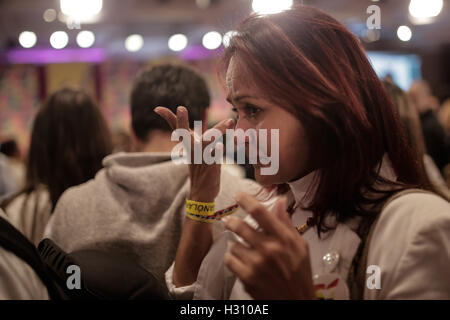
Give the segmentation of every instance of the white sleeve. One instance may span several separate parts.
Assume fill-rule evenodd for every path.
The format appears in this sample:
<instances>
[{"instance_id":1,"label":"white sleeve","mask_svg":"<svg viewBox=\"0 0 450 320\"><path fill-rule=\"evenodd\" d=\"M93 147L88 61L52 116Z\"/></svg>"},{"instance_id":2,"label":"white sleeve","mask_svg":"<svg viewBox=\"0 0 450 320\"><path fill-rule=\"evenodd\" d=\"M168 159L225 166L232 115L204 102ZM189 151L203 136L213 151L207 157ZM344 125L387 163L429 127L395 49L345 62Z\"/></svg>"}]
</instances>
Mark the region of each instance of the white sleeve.
<instances>
[{"instance_id":1,"label":"white sleeve","mask_svg":"<svg viewBox=\"0 0 450 320\"><path fill-rule=\"evenodd\" d=\"M368 261L367 266L376 265L380 267L381 275L381 289L370 289L366 285L365 294L365 299L450 299L450 203L434 195L428 194L410 194L399 198L387 206L378 222L370 244Z\"/></svg>"},{"instance_id":2,"label":"white sleeve","mask_svg":"<svg viewBox=\"0 0 450 320\"><path fill-rule=\"evenodd\" d=\"M30 266L12 253L1 248L0 249L0 300L48 300L49 296L46 288L43 284L40 279Z\"/></svg>"},{"instance_id":3,"label":"white sleeve","mask_svg":"<svg viewBox=\"0 0 450 320\"><path fill-rule=\"evenodd\" d=\"M223 258L228 249L230 242L236 241L236 237L231 231L225 231L214 243L202 262L199 270L196 282L188 286L180 287L176 287L173 283L173 270L174 264L169 268L165 275L166 284L169 291L174 299L212 300L228 299L235 281L235 277L231 273L225 266L223 262Z\"/></svg>"},{"instance_id":4,"label":"white sleeve","mask_svg":"<svg viewBox=\"0 0 450 320\"><path fill-rule=\"evenodd\" d=\"M166 272L165 275L166 284L171 296L175 299L178 300L192 300L193 298L196 285L196 282L190 285L182 287L176 287L173 282L173 274L174 262Z\"/></svg>"}]
</instances>

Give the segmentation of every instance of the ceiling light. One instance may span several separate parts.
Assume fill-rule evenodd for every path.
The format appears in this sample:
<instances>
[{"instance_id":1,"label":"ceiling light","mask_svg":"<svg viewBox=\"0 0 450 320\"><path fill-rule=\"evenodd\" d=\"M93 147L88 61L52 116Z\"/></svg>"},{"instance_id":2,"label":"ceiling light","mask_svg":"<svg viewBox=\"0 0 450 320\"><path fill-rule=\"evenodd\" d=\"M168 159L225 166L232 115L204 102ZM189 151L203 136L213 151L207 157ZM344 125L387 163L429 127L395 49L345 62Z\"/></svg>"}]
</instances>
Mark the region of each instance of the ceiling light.
<instances>
[{"instance_id":1,"label":"ceiling light","mask_svg":"<svg viewBox=\"0 0 450 320\"><path fill-rule=\"evenodd\" d=\"M291 9L291 8L293 4L293 0L253 0L252 5L253 11L259 14L272 14L282 12L282 11Z\"/></svg>"},{"instance_id":2,"label":"ceiling light","mask_svg":"<svg viewBox=\"0 0 450 320\"><path fill-rule=\"evenodd\" d=\"M402 41L409 41L412 37L412 33L411 29L407 26L400 26L397 30L397 34L398 38Z\"/></svg>"},{"instance_id":3,"label":"ceiling light","mask_svg":"<svg viewBox=\"0 0 450 320\"><path fill-rule=\"evenodd\" d=\"M103 4L103 0L60 0L60 5L62 13L66 15L75 19L80 20L88 19L95 15L99 14L102 9Z\"/></svg>"},{"instance_id":4,"label":"ceiling light","mask_svg":"<svg viewBox=\"0 0 450 320\"><path fill-rule=\"evenodd\" d=\"M169 49L173 51L181 51L187 47L188 41L187 37L183 34L175 34L170 37L168 43Z\"/></svg>"},{"instance_id":5,"label":"ceiling light","mask_svg":"<svg viewBox=\"0 0 450 320\"><path fill-rule=\"evenodd\" d=\"M69 38L67 33L63 31L55 31L50 37L50 42L51 46L55 49L61 49L65 47L68 44Z\"/></svg>"},{"instance_id":6,"label":"ceiling light","mask_svg":"<svg viewBox=\"0 0 450 320\"><path fill-rule=\"evenodd\" d=\"M25 48L29 48L33 47L36 43L37 41L37 37L35 33L30 31L23 31L19 36L19 42L21 46Z\"/></svg>"},{"instance_id":7,"label":"ceiling light","mask_svg":"<svg viewBox=\"0 0 450 320\"><path fill-rule=\"evenodd\" d=\"M222 35L219 33L215 31L213 31L206 33L203 37L202 42L203 46L208 49L211 50L217 49L222 43Z\"/></svg>"},{"instance_id":8,"label":"ceiling light","mask_svg":"<svg viewBox=\"0 0 450 320\"><path fill-rule=\"evenodd\" d=\"M443 7L443 0L411 0L409 7L409 12L413 18L429 18L436 17L441 11Z\"/></svg>"},{"instance_id":9,"label":"ceiling light","mask_svg":"<svg viewBox=\"0 0 450 320\"><path fill-rule=\"evenodd\" d=\"M43 19L47 22L51 22L55 20L57 16L57 14L55 10L53 9L46 9L43 15Z\"/></svg>"},{"instance_id":10,"label":"ceiling light","mask_svg":"<svg viewBox=\"0 0 450 320\"><path fill-rule=\"evenodd\" d=\"M143 47L144 41L142 36L138 34L133 34L129 36L128 36L125 41L125 46L126 50L132 52L136 52L140 50Z\"/></svg>"},{"instance_id":11,"label":"ceiling light","mask_svg":"<svg viewBox=\"0 0 450 320\"><path fill-rule=\"evenodd\" d=\"M92 31L84 30L80 32L79 32L76 38L77 44L82 48L88 48L92 46L94 44L95 40L95 36L93 32Z\"/></svg>"}]
</instances>

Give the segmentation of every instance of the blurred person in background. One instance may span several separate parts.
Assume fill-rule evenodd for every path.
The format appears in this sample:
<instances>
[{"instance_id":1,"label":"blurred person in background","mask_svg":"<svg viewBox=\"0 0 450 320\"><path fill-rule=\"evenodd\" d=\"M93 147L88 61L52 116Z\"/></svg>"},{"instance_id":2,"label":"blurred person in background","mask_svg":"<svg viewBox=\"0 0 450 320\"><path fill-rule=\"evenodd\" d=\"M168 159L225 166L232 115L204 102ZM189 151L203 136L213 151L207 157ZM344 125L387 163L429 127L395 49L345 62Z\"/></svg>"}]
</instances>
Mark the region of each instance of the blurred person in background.
<instances>
[{"instance_id":1,"label":"blurred person in background","mask_svg":"<svg viewBox=\"0 0 450 320\"><path fill-rule=\"evenodd\" d=\"M13 177L14 175L15 184L18 190L24 188L25 178L25 166L22 160L21 152L15 139L8 139L0 144L0 152L7 156L12 172Z\"/></svg>"},{"instance_id":2,"label":"blurred person in background","mask_svg":"<svg viewBox=\"0 0 450 320\"><path fill-rule=\"evenodd\" d=\"M390 79L383 80L383 84L399 116L406 134L408 141L417 160L421 173L429 186L437 193L450 201L450 191L440 171L432 159L427 153L420 120L417 108L413 104L408 95Z\"/></svg>"},{"instance_id":3,"label":"blurred person in background","mask_svg":"<svg viewBox=\"0 0 450 320\"><path fill-rule=\"evenodd\" d=\"M427 152L431 156L441 172L443 172L444 168L450 161L450 142L438 118L437 113L439 109L439 101L432 93L430 87L426 81L421 80L413 83L408 92L419 113L422 129Z\"/></svg>"},{"instance_id":4,"label":"blurred person in background","mask_svg":"<svg viewBox=\"0 0 450 320\"><path fill-rule=\"evenodd\" d=\"M53 281L51 273L45 266L34 244L29 241L23 234L12 225L8 217L0 207L0 300L36 300L59 299L60 295Z\"/></svg>"},{"instance_id":5,"label":"blurred person in background","mask_svg":"<svg viewBox=\"0 0 450 320\"><path fill-rule=\"evenodd\" d=\"M444 102L439 110L439 119L445 131L446 135L446 144L450 146L450 98L449 98L444 101ZM448 187L450 188L450 164L448 164L444 167L443 172L443 174L446 181Z\"/></svg>"},{"instance_id":6,"label":"blurred person in background","mask_svg":"<svg viewBox=\"0 0 450 320\"><path fill-rule=\"evenodd\" d=\"M112 130L112 135L113 153L124 152L131 152L132 150L132 139L130 135L125 130L121 129L114 129L116 130Z\"/></svg>"},{"instance_id":7,"label":"blurred person in background","mask_svg":"<svg viewBox=\"0 0 450 320\"><path fill-rule=\"evenodd\" d=\"M5 154L0 153L0 201L5 198L16 192L17 188L16 183L14 177L12 173L12 169L8 160L7 156L3 155Z\"/></svg>"},{"instance_id":8,"label":"blurred person in background","mask_svg":"<svg viewBox=\"0 0 450 320\"><path fill-rule=\"evenodd\" d=\"M444 101L441 107L438 112L439 119L446 133L446 135L450 135L450 98L449 98L445 100Z\"/></svg>"},{"instance_id":9,"label":"blurred person in background","mask_svg":"<svg viewBox=\"0 0 450 320\"><path fill-rule=\"evenodd\" d=\"M102 169L102 159L111 152L111 139L109 130L101 111L90 97L82 91L65 88L52 94L39 110L34 120L29 151L26 164L26 180L24 189L3 201L2 206L11 223L36 245L40 242L46 225L57 202L62 193L68 188L82 183L94 177L98 170Z\"/></svg>"},{"instance_id":10,"label":"blurred person in background","mask_svg":"<svg viewBox=\"0 0 450 320\"><path fill-rule=\"evenodd\" d=\"M66 191L61 197L45 232L45 237L52 239L63 251L70 252L82 248L123 254L153 274L164 285L164 273L173 262L180 238L184 219L184 202L189 190L189 171L186 165L178 165L171 161L171 152L179 141L171 141L172 128L153 110L158 106L165 106L174 112L179 105L186 105L191 121L189 125L192 129L195 121L202 121L203 129L206 128L207 111L210 105L210 94L205 80L195 71L187 67L179 65L163 64L144 70L136 77L130 94L131 126L134 153L118 153L107 157L103 161L105 168L100 171L94 179ZM233 194L238 190L245 190L250 193L256 189L256 183L235 177L226 170L222 170L222 191L218 196L216 203L218 209L229 207L234 203ZM214 236L222 231L220 225L216 225Z\"/></svg>"}]
</instances>

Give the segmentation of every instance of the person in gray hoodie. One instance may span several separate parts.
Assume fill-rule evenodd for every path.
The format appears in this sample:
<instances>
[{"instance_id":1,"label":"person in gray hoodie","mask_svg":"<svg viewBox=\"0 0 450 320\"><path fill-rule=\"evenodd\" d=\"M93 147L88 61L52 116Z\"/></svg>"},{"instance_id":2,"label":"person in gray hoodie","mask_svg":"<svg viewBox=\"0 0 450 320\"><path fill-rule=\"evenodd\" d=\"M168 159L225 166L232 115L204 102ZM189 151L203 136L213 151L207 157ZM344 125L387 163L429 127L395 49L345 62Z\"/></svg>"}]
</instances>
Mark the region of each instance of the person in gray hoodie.
<instances>
[{"instance_id":1,"label":"person in gray hoodie","mask_svg":"<svg viewBox=\"0 0 450 320\"><path fill-rule=\"evenodd\" d=\"M149 271L164 284L164 273L173 263L180 238L185 217L185 201L190 192L189 170L186 164L175 164L171 159L171 151L178 142L171 141L172 128L153 110L158 106L164 106L174 111L180 105L187 106L191 129L195 120L206 120L207 110L210 104L210 95L206 84L202 77L192 70L183 66L161 65L144 71L136 78L131 94L131 123L135 152L114 154L106 157L103 162L104 168L98 172L95 178L81 185L68 189L60 198L44 234L44 238L50 238L66 252L84 249L92 249L120 253L128 257ZM257 193L260 189L259 185L252 181L238 177L222 166L220 194L215 203L216 211L234 205L234 195L239 191ZM213 224L214 237L218 236L223 230L221 221ZM239 210L234 214L243 216L244 212Z\"/></svg>"}]
</instances>

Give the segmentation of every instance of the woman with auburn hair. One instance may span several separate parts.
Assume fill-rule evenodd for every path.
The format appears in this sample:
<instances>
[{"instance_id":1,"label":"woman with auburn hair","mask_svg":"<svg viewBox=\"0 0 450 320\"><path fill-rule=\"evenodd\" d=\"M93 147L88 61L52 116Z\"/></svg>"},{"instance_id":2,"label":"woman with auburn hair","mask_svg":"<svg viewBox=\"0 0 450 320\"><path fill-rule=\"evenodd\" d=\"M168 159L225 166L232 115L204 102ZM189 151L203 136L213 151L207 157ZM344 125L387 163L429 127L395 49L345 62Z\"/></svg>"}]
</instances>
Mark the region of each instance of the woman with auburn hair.
<instances>
[{"instance_id":1,"label":"woman with auburn hair","mask_svg":"<svg viewBox=\"0 0 450 320\"><path fill-rule=\"evenodd\" d=\"M262 175L265 165L259 162L254 165L255 179L264 186L278 185L280 191L289 186L286 193L263 203L248 194L236 194L236 203L250 214L244 221L231 215L221 219L229 231L212 244L210 216L215 214L212 208L202 212L192 209L192 204L212 205L218 192L218 165L196 164L190 166L191 184L190 198L186 200L186 217L182 235L174 264L166 273L167 286L176 297L200 299L299 299L330 298L341 299L450 298L450 203L427 190L415 158L408 144L399 120L381 82L374 72L358 39L340 23L320 10L306 6L296 6L290 10L271 15L252 15L241 23L224 54L228 99L237 115L236 129L279 129L279 141L276 145L269 144L270 153L279 152L279 171L273 175ZM186 108L179 107L176 115L161 107L155 110L174 128L188 128ZM227 119L214 127L223 132L234 124Z\"/></svg>"}]
</instances>

